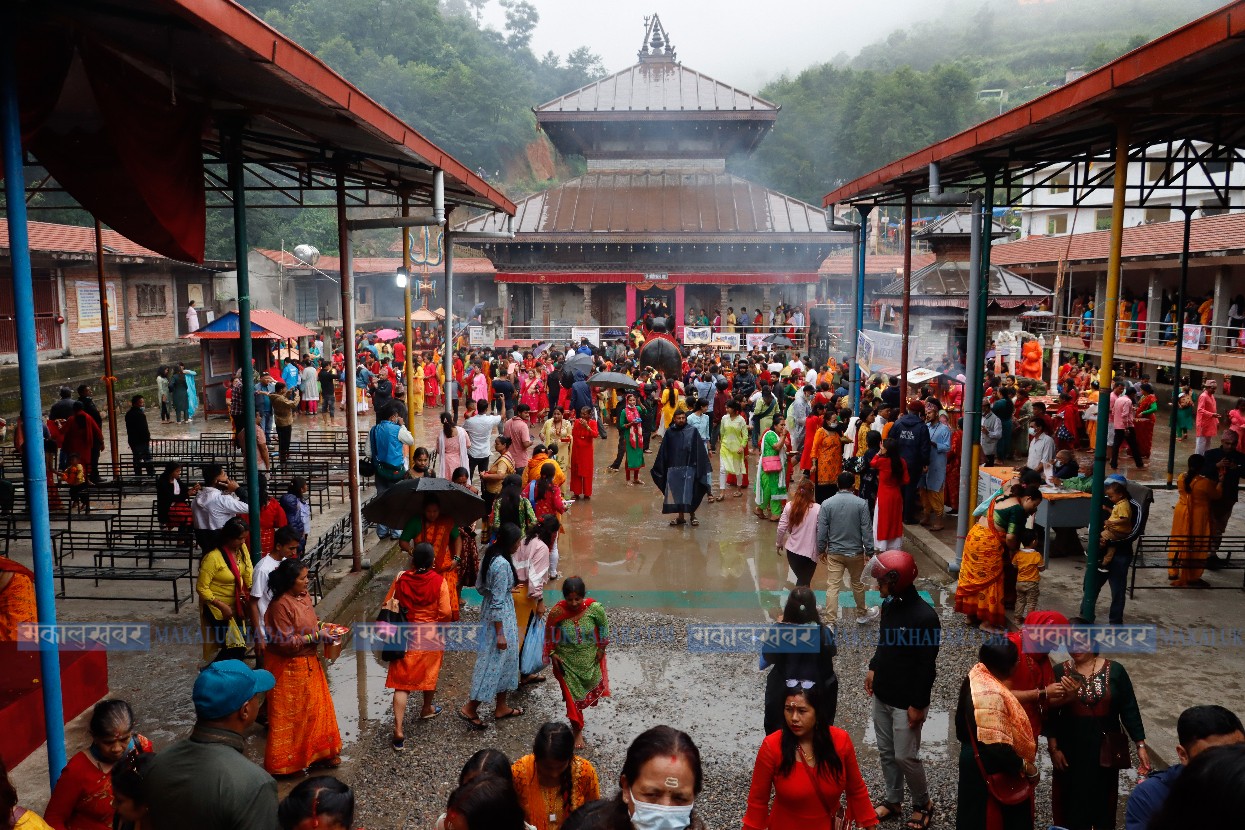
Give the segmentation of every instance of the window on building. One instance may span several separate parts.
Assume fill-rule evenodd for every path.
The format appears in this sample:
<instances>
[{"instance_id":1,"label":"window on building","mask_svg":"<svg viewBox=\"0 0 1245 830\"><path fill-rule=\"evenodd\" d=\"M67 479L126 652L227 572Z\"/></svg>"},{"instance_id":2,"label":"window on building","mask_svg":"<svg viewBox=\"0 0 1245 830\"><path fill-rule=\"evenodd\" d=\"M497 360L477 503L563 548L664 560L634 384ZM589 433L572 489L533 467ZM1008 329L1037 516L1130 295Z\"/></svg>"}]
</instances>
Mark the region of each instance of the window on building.
<instances>
[{"instance_id":1,"label":"window on building","mask_svg":"<svg viewBox=\"0 0 1245 830\"><path fill-rule=\"evenodd\" d=\"M1112 221L1112 210L1109 208L1105 209L1099 209L1095 211L1095 231L1110 230Z\"/></svg>"},{"instance_id":2,"label":"window on building","mask_svg":"<svg viewBox=\"0 0 1245 830\"><path fill-rule=\"evenodd\" d=\"M167 314L166 286L158 284L137 284L136 289L137 306L139 316L157 316Z\"/></svg>"},{"instance_id":3,"label":"window on building","mask_svg":"<svg viewBox=\"0 0 1245 830\"><path fill-rule=\"evenodd\" d=\"M1201 212L1203 216L1213 216L1226 214L1228 210L1227 206L1217 198L1208 199L1202 200L1200 204Z\"/></svg>"},{"instance_id":4,"label":"window on building","mask_svg":"<svg viewBox=\"0 0 1245 830\"><path fill-rule=\"evenodd\" d=\"M369 291L367 286L361 286L363 285L357 287L357 301L361 304L369 304Z\"/></svg>"},{"instance_id":5,"label":"window on building","mask_svg":"<svg viewBox=\"0 0 1245 830\"><path fill-rule=\"evenodd\" d=\"M1161 207L1156 207L1146 208L1144 215L1144 224L1171 222L1171 209L1168 205Z\"/></svg>"},{"instance_id":6,"label":"window on building","mask_svg":"<svg viewBox=\"0 0 1245 830\"><path fill-rule=\"evenodd\" d=\"M1049 193L1054 194L1064 193L1069 190L1071 182L1071 173L1067 170L1052 177L1049 183Z\"/></svg>"},{"instance_id":7,"label":"window on building","mask_svg":"<svg viewBox=\"0 0 1245 830\"><path fill-rule=\"evenodd\" d=\"M1148 182L1157 182L1161 180L1165 180L1169 174L1169 163L1161 161L1152 161L1147 163L1146 168L1146 178Z\"/></svg>"},{"instance_id":8,"label":"window on building","mask_svg":"<svg viewBox=\"0 0 1245 830\"><path fill-rule=\"evenodd\" d=\"M1067 214L1056 214L1047 217L1047 235L1053 235L1066 234L1068 230L1068 218Z\"/></svg>"},{"instance_id":9,"label":"window on building","mask_svg":"<svg viewBox=\"0 0 1245 830\"><path fill-rule=\"evenodd\" d=\"M1231 164L1232 154L1233 151L1227 148L1213 148L1208 150L1202 161L1206 174L1213 176L1222 175L1228 172Z\"/></svg>"}]
</instances>

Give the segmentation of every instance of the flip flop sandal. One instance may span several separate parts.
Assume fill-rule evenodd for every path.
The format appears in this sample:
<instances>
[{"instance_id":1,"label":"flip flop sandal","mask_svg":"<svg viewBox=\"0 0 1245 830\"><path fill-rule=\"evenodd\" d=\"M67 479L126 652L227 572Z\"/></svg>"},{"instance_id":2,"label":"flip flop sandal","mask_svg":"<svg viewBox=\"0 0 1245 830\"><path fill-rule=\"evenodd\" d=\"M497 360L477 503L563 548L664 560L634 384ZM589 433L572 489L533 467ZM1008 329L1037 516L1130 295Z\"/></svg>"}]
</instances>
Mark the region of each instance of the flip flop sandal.
<instances>
[{"instance_id":1,"label":"flip flop sandal","mask_svg":"<svg viewBox=\"0 0 1245 830\"><path fill-rule=\"evenodd\" d=\"M394 738L391 742L391 748L396 752L403 752L405 747L404 746L404 738Z\"/></svg>"},{"instance_id":2,"label":"flip flop sandal","mask_svg":"<svg viewBox=\"0 0 1245 830\"><path fill-rule=\"evenodd\" d=\"M547 678L545 676L537 674L525 678L521 678L520 685L526 685L546 682Z\"/></svg>"},{"instance_id":3,"label":"flip flop sandal","mask_svg":"<svg viewBox=\"0 0 1245 830\"><path fill-rule=\"evenodd\" d=\"M499 721L519 717L525 714L523 709L519 707L512 707L509 711L504 714L499 715L495 715L495 721Z\"/></svg>"},{"instance_id":4,"label":"flip flop sandal","mask_svg":"<svg viewBox=\"0 0 1245 830\"><path fill-rule=\"evenodd\" d=\"M897 819L903 812L900 805L892 804L883 802L875 806L875 813L879 822Z\"/></svg>"},{"instance_id":5,"label":"flip flop sandal","mask_svg":"<svg viewBox=\"0 0 1245 830\"><path fill-rule=\"evenodd\" d=\"M912 813L915 815L907 821L904 826L908 830L928 830L932 823L935 813L935 808L932 803L927 807L913 807Z\"/></svg>"},{"instance_id":6,"label":"flip flop sandal","mask_svg":"<svg viewBox=\"0 0 1245 830\"><path fill-rule=\"evenodd\" d=\"M444 708L438 705L434 705L432 713L425 715L421 714L420 719L423 720L430 720L440 715Z\"/></svg>"},{"instance_id":7,"label":"flip flop sandal","mask_svg":"<svg viewBox=\"0 0 1245 830\"><path fill-rule=\"evenodd\" d=\"M700 523L698 519L691 519L689 523L692 526L699 526Z\"/></svg>"},{"instance_id":8,"label":"flip flop sandal","mask_svg":"<svg viewBox=\"0 0 1245 830\"><path fill-rule=\"evenodd\" d=\"M669 527L675 527L683 525L687 522L684 521L686 520L679 519L675 520L671 520L668 524Z\"/></svg>"},{"instance_id":9,"label":"flip flop sandal","mask_svg":"<svg viewBox=\"0 0 1245 830\"><path fill-rule=\"evenodd\" d=\"M482 731L487 728L483 721L477 716L474 718L469 717L460 709L455 711L460 719L467 723L470 728L477 731Z\"/></svg>"}]
</instances>

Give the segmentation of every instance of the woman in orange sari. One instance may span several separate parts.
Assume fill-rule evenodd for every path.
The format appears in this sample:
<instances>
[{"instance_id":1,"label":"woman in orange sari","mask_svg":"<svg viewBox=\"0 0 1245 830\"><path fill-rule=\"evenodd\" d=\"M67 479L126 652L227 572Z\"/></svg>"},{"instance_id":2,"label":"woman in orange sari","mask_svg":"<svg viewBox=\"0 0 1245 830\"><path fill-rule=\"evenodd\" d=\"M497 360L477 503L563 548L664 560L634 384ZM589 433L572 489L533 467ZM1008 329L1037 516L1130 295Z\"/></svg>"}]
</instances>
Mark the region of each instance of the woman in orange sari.
<instances>
[{"instance_id":1,"label":"woman in orange sari","mask_svg":"<svg viewBox=\"0 0 1245 830\"><path fill-rule=\"evenodd\" d=\"M423 624L430 629L431 624L449 622L452 615L451 592L444 578L433 570L435 552L429 543L421 543L414 546L408 569L399 573L385 598L385 608L400 612L407 624ZM404 719L409 693L417 691L422 692L423 698L420 720L435 718L443 709L433 703L445 650L433 644L429 649L412 648L400 658L390 662L385 686L394 690L393 707L395 720L392 746L395 751L404 750Z\"/></svg>"},{"instance_id":2,"label":"woman in orange sari","mask_svg":"<svg viewBox=\"0 0 1245 830\"><path fill-rule=\"evenodd\" d=\"M298 774L314 766L339 766L342 742L325 673L317 654L318 643L339 643L343 630L337 626L318 621L309 591L308 566L303 560L285 558L268 579L273 598L265 615L265 631L269 641L265 653L264 667L274 675L276 685L266 696L269 722L264 764L269 773L276 775Z\"/></svg>"},{"instance_id":3,"label":"woman in orange sari","mask_svg":"<svg viewBox=\"0 0 1245 830\"><path fill-rule=\"evenodd\" d=\"M832 410L827 410L822 423L811 440L812 446L810 455L813 482L815 487L815 499L819 504L830 497L830 486L836 484L839 475L842 471L843 457L843 444L840 428L836 422L836 413ZM805 441L810 440L806 434Z\"/></svg>"},{"instance_id":4,"label":"woman in orange sari","mask_svg":"<svg viewBox=\"0 0 1245 830\"><path fill-rule=\"evenodd\" d=\"M1222 492L1217 469L1204 461L1204 456L1194 454L1189 457L1187 472L1180 475L1177 484L1179 496L1174 512L1168 551L1170 567L1168 577L1176 587L1208 587L1202 578L1203 570L1202 564L1206 559L1210 550L1211 504L1221 498Z\"/></svg>"},{"instance_id":5,"label":"woman in orange sari","mask_svg":"<svg viewBox=\"0 0 1245 830\"><path fill-rule=\"evenodd\" d=\"M21 624L37 622L37 613L32 572L22 565L7 557L0 555L0 641L16 641L18 637L18 629Z\"/></svg>"},{"instance_id":6,"label":"woman in orange sari","mask_svg":"<svg viewBox=\"0 0 1245 830\"><path fill-rule=\"evenodd\" d=\"M1044 497L1037 485L1016 485L1008 496L991 503L985 516L981 517L971 530L965 540L955 599L955 611L966 615L972 624L979 624L984 632L1005 633L1004 586L1003 570L1005 561L1020 547L1019 534Z\"/></svg>"},{"instance_id":7,"label":"woman in orange sari","mask_svg":"<svg viewBox=\"0 0 1245 830\"><path fill-rule=\"evenodd\" d=\"M458 577L457 570L461 560L461 532L451 517L442 515L439 501L434 494L425 495L423 517L417 516L409 521L401 534L399 547L410 554L421 541L430 544L434 551L434 569L447 582L451 600L451 621L459 620Z\"/></svg>"}]
</instances>

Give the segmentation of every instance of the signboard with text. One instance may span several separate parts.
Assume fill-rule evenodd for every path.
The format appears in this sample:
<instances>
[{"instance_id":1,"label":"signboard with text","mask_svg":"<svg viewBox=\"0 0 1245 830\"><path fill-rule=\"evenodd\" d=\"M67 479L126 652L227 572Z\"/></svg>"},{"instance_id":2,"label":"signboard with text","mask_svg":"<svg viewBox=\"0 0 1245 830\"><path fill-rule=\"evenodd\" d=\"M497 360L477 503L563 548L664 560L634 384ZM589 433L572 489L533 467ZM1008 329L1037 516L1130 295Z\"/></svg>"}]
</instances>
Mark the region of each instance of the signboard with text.
<instances>
[{"instance_id":1,"label":"signboard with text","mask_svg":"<svg viewBox=\"0 0 1245 830\"><path fill-rule=\"evenodd\" d=\"M881 372L891 375L898 374L901 368L902 348L903 339L900 335L874 331L860 331L856 358L861 371L866 375Z\"/></svg>"},{"instance_id":2,"label":"signboard with text","mask_svg":"<svg viewBox=\"0 0 1245 830\"><path fill-rule=\"evenodd\" d=\"M577 344L583 339L587 339L589 343L595 346L600 345L600 331L599 327L571 327L571 338L572 342Z\"/></svg>"},{"instance_id":3,"label":"signboard with text","mask_svg":"<svg viewBox=\"0 0 1245 830\"><path fill-rule=\"evenodd\" d=\"M711 326L688 326L683 328L683 339L685 344L690 345L706 345L713 341L713 332Z\"/></svg>"},{"instance_id":4,"label":"signboard with text","mask_svg":"<svg viewBox=\"0 0 1245 830\"><path fill-rule=\"evenodd\" d=\"M472 325L468 327L468 333L469 345L473 347L480 347L492 345L491 340L486 340L484 325Z\"/></svg>"},{"instance_id":5,"label":"signboard with text","mask_svg":"<svg viewBox=\"0 0 1245 830\"><path fill-rule=\"evenodd\" d=\"M1183 327L1183 347L1189 349L1197 349L1201 346L1203 328L1200 324L1185 324Z\"/></svg>"},{"instance_id":6,"label":"signboard with text","mask_svg":"<svg viewBox=\"0 0 1245 830\"><path fill-rule=\"evenodd\" d=\"M75 285L76 292L78 332L83 333L102 332L102 311L100 293L97 282L77 281ZM110 282L107 285L107 295L109 310L109 329L117 330L118 311L114 284Z\"/></svg>"}]
</instances>

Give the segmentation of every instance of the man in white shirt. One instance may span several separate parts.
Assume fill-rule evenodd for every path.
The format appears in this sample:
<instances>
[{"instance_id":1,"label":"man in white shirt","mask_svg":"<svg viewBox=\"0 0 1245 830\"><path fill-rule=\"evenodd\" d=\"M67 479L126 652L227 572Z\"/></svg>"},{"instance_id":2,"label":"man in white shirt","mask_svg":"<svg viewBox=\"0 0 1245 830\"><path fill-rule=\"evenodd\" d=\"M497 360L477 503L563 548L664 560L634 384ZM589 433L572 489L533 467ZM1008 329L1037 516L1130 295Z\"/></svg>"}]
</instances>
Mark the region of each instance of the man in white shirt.
<instances>
[{"instance_id":1,"label":"man in white shirt","mask_svg":"<svg viewBox=\"0 0 1245 830\"><path fill-rule=\"evenodd\" d=\"M191 506L196 539L206 553L215 546L216 531L220 530L229 519L249 512L249 506L233 493L240 487L237 482L231 481L220 464L211 464L204 467L204 484Z\"/></svg>"},{"instance_id":2,"label":"man in white shirt","mask_svg":"<svg viewBox=\"0 0 1245 830\"><path fill-rule=\"evenodd\" d=\"M1030 438L1029 449L1026 466L1032 470L1042 471L1044 463L1048 463L1053 460L1055 452L1055 443L1053 437L1047 433L1047 425L1045 420L1041 418L1034 418L1029 428Z\"/></svg>"},{"instance_id":3,"label":"man in white shirt","mask_svg":"<svg viewBox=\"0 0 1245 830\"><path fill-rule=\"evenodd\" d=\"M488 406L487 400L476 401L476 412L461 425L468 436L469 479L478 470L482 472L488 470L494 430L501 424L502 416L493 414L487 414Z\"/></svg>"},{"instance_id":4,"label":"man in white shirt","mask_svg":"<svg viewBox=\"0 0 1245 830\"><path fill-rule=\"evenodd\" d=\"M270 553L264 555L256 564L253 571L250 595L254 601L250 604L251 622L254 630L260 632L261 636L256 639L255 648L261 664L265 641L263 620L273 597L268 580L283 559L297 557L300 543L299 534L288 526L283 526L275 530L273 549Z\"/></svg>"},{"instance_id":5,"label":"man in white shirt","mask_svg":"<svg viewBox=\"0 0 1245 830\"><path fill-rule=\"evenodd\" d=\"M187 326L187 333L191 333L195 332L200 328L199 324L198 311L196 307L196 301L192 298L189 302L185 315Z\"/></svg>"}]
</instances>

